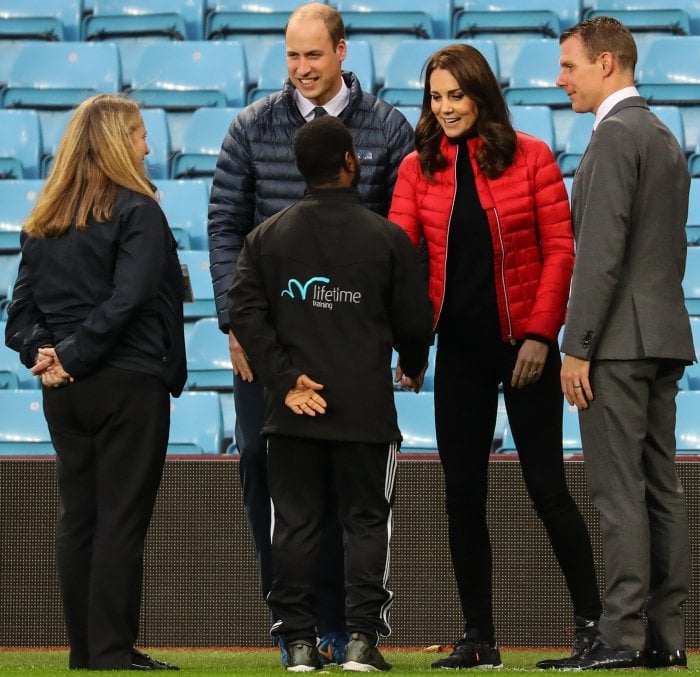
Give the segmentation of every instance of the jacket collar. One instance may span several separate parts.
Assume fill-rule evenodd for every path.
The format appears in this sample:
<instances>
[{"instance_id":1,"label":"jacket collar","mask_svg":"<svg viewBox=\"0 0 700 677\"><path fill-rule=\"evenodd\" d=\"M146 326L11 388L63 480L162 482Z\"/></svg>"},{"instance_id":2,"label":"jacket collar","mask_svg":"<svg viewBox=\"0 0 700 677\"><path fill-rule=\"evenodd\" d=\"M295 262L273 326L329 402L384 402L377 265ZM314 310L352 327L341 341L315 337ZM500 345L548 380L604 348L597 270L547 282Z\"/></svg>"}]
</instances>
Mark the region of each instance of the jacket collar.
<instances>
[{"instance_id":1,"label":"jacket collar","mask_svg":"<svg viewBox=\"0 0 700 677\"><path fill-rule=\"evenodd\" d=\"M640 107L648 110L649 108L647 101L641 96L635 96L626 98L619 102L602 118L601 122L616 114L624 108L633 107Z\"/></svg>"}]
</instances>

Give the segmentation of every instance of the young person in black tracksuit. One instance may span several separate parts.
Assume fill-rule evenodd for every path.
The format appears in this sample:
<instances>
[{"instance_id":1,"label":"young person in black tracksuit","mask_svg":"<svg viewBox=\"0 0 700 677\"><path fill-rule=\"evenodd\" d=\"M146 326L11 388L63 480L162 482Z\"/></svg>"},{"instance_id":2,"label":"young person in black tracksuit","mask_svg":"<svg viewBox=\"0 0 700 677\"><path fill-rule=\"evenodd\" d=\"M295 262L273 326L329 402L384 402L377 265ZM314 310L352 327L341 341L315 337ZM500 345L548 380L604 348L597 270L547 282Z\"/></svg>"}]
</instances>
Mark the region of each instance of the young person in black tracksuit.
<instances>
[{"instance_id":1,"label":"young person in black tracksuit","mask_svg":"<svg viewBox=\"0 0 700 677\"><path fill-rule=\"evenodd\" d=\"M321 667L315 641L314 583L328 484L336 491L345 547L346 619L350 634L344 670L390 669L376 648L378 636L389 635L388 612L393 594L386 588L392 497L399 435L393 399L391 364L392 346L398 351L402 368L416 392L421 388L431 334L432 312L416 255L402 230L361 205L356 187L360 166L350 133L340 120L328 115L304 125L295 136L296 163L309 189L304 199L267 220L247 237L229 296L231 326L267 389L265 432L268 440L268 480L274 511L272 547L274 580L267 600L274 618L272 633L286 640L289 671L305 671Z\"/></svg>"}]
</instances>

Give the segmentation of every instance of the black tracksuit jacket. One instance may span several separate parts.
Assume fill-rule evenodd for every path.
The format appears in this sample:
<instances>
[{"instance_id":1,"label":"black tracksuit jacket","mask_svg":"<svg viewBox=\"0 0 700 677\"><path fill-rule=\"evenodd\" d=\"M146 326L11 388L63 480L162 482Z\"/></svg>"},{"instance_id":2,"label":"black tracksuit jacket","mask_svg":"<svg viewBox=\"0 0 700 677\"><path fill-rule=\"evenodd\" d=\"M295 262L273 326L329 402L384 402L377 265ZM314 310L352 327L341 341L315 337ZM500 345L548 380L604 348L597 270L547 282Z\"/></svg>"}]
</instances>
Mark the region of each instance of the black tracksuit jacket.
<instances>
[{"instance_id":1,"label":"black tracksuit jacket","mask_svg":"<svg viewBox=\"0 0 700 677\"><path fill-rule=\"evenodd\" d=\"M390 367L392 346L397 350L404 373L415 377L426 363L431 336L432 310L416 253L408 237L393 223L362 206L356 189L311 190L303 200L273 216L248 235L237 265L237 276L229 294L230 326L249 357L253 370L260 375L267 389L267 414L264 433L330 440L375 443L401 439L397 424ZM313 417L295 415L284 405L284 397L302 372L325 387L321 393L328 403L326 414Z\"/></svg>"}]
</instances>

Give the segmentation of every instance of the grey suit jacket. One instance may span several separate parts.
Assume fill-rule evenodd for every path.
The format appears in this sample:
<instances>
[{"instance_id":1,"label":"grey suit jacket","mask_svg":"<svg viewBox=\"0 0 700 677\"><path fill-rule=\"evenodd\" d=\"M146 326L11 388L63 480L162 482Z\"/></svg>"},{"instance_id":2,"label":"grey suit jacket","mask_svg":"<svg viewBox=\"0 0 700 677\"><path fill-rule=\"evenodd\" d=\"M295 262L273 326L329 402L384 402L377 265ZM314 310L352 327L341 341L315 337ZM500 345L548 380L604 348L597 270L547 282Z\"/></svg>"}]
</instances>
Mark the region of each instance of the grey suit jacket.
<instances>
[{"instance_id":1,"label":"grey suit jacket","mask_svg":"<svg viewBox=\"0 0 700 677\"><path fill-rule=\"evenodd\" d=\"M685 270L686 252L686 225L690 180L686 160L673 134L653 115L642 97L632 97L619 102L597 127L575 175L572 192L572 217L577 248L572 287L562 346L564 353L588 360L662 358L676 358L692 362L695 358L690 327L681 284Z\"/></svg>"}]
</instances>

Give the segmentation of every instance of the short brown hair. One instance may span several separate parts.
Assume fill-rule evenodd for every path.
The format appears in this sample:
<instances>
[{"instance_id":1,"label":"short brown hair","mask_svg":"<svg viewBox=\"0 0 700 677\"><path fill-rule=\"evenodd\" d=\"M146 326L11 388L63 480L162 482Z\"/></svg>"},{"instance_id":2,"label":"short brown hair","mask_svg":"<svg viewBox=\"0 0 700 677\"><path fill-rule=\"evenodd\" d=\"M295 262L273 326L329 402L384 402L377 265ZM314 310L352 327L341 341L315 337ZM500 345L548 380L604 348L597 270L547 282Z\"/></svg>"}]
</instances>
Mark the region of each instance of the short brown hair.
<instances>
[{"instance_id":1,"label":"short brown hair","mask_svg":"<svg viewBox=\"0 0 700 677\"><path fill-rule=\"evenodd\" d=\"M340 41L346 39L345 27L340 13L334 8L324 4L316 2L300 5L290 16L285 27L285 32L290 23L294 20L300 18L314 18L322 20L326 27L332 42L333 48L336 49Z\"/></svg>"},{"instance_id":2,"label":"short brown hair","mask_svg":"<svg viewBox=\"0 0 700 677\"><path fill-rule=\"evenodd\" d=\"M616 57L622 69L634 71L637 61L637 48L633 37L629 29L616 19L606 16L598 16L592 19L582 22L562 32L559 40L561 44L569 38L579 36L587 55L592 63L602 52L610 52Z\"/></svg>"}]
</instances>

